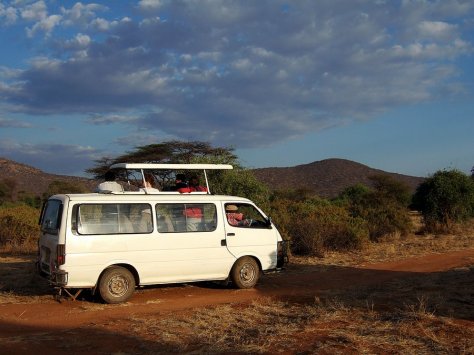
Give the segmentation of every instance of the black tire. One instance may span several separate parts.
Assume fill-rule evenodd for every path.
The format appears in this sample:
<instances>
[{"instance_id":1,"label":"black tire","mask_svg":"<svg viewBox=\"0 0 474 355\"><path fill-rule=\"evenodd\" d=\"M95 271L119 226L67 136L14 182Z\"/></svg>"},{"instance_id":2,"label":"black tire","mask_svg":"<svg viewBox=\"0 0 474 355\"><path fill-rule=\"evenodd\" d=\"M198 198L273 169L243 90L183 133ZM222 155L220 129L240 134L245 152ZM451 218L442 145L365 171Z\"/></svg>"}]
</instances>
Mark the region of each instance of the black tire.
<instances>
[{"instance_id":1,"label":"black tire","mask_svg":"<svg viewBox=\"0 0 474 355\"><path fill-rule=\"evenodd\" d=\"M135 289L135 280L131 272L125 268L116 266L105 269L99 281L99 292L101 297L106 303L113 304L125 302L131 297Z\"/></svg>"},{"instance_id":2,"label":"black tire","mask_svg":"<svg viewBox=\"0 0 474 355\"><path fill-rule=\"evenodd\" d=\"M242 257L235 263L231 271L231 279L233 283L237 288L242 289L246 289L254 287L258 281L260 275L260 271L259 267L257 263L254 258L248 257Z\"/></svg>"}]
</instances>

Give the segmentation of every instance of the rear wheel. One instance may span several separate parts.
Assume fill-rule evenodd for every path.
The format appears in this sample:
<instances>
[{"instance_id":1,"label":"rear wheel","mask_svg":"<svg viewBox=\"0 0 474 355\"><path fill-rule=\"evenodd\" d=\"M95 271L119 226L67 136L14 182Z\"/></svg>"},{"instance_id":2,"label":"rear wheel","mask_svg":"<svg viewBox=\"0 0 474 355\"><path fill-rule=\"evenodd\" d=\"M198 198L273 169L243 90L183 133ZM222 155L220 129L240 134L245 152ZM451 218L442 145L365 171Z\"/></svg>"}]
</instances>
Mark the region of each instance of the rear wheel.
<instances>
[{"instance_id":1,"label":"rear wheel","mask_svg":"<svg viewBox=\"0 0 474 355\"><path fill-rule=\"evenodd\" d=\"M237 288L244 289L251 288L255 286L259 278L260 270L257 263L253 258L249 257L243 257L236 262L233 267L231 273L231 279L234 284Z\"/></svg>"},{"instance_id":2,"label":"rear wheel","mask_svg":"<svg viewBox=\"0 0 474 355\"><path fill-rule=\"evenodd\" d=\"M127 301L132 295L135 289L135 280L131 272L125 268L116 266L106 269L101 277L99 283L99 291L100 295L105 302L111 304L119 303Z\"/></svg>"}]
</instances>

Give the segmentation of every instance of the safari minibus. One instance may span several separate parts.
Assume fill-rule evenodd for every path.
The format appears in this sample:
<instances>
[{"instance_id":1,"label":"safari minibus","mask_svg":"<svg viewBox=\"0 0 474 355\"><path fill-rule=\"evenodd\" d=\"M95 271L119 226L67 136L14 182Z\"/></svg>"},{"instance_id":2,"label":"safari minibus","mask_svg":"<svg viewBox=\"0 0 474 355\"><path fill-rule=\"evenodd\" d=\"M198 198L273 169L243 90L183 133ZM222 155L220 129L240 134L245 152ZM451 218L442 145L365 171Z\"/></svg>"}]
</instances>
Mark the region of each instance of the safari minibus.
<instances>
[{"instance_id":1,"label":"safari minibus","mask_svg":"<svg viewBox=\"0 0 474 355\"><path fill-rule=\"evenodd\" d=\"M174 191L162 191L150 193L146 191L103 192L84 194L60 194L51 196L43 206L40 219L41 232L38 247L38 271L58 290L59 294L63 291L75 299L83 289L90 289L108 303L126 302L132 295L136 287L159 284L205 281L230 281L236 288L251 288L255 286L261 273L282 269L287 257L283 239L272 221L251 201L246 198L211 194L208 188L206 170L228 168L224 166L205 164L184 165L178 164L119 164L116 168L124 168L129 176L131 170L140 171L141 176L145 176L145 169L165 171L202 168L206 176L207 192L181 193ZM239 218L229 219L230 213Z\"/></svg>"}]
</instances>

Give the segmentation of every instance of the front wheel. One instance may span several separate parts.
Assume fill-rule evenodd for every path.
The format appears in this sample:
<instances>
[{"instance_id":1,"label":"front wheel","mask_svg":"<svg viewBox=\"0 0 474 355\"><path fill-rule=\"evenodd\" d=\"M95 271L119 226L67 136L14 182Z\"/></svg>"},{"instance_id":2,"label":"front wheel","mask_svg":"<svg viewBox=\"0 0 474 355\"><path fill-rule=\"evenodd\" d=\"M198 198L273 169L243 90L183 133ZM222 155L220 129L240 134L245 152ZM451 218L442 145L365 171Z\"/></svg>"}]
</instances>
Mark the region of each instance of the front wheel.
<instances>
[{"instance_id":1,"label":"front wheel","mask_svg":"<svg viewBox=\"0 0 474 355\"><path fill-rule=\"evenodd\" d=\"M124 302L128 300L132 295L135 289L135 280L131 272L125 268L116 266L115 267L111 267L105 270L99 281L99 294L106 303L113 304Z\"/></svg>"},{"instance_id":2,"label":"front wheel","mask_svg":"<svg viewBox=\"0 0 474 355\"><path fill-rule=\"evenodd\" d=\"M249 257L243 257L236 262L233 267L231 273L231 279L235 286L240 289L244 289L251 288L255 286L259 278L260 270L257 263L253 258Z\"/></svg>"}]
</instances>

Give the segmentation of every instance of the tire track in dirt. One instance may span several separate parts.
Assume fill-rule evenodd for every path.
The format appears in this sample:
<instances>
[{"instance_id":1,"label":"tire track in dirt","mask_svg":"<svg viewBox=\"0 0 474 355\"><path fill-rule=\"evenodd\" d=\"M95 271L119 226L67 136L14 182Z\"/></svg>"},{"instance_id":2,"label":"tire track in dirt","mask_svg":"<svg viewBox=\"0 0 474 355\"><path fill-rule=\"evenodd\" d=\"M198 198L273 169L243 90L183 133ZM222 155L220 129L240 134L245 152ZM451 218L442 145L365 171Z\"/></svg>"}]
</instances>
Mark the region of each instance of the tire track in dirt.
<instances>
[{"instance_id":1,"label":"tire track in dirt","mask_svg":"<svg viewBox=\"0 0 474 355\"><path fill-rule=\"evenodd\" d=\"M474 249L454 252L428 255L386 263L369 264L357 267L346 267L314 265L291 265L282 273L264 275L255 289L245 290L237 290L215 284L209 283L148 287L137 291L130 301L125 304L108 305L85 301L64 300L60 303L53 300L42 303L8 304L0 304L0 322L7 322L20 325L26 323L40 326L76 326L89 322L92 313L95 319L118 317L132 313L137 314L145 313L170 312L193 308L229 303L244 303L260 297L283 297L316 295L320 291L377 283L399 277L407 277L421 273L437 272L459 267L474 265ZM0 335L6 330L0 326Z\"/></svg>"}]
</instances>

